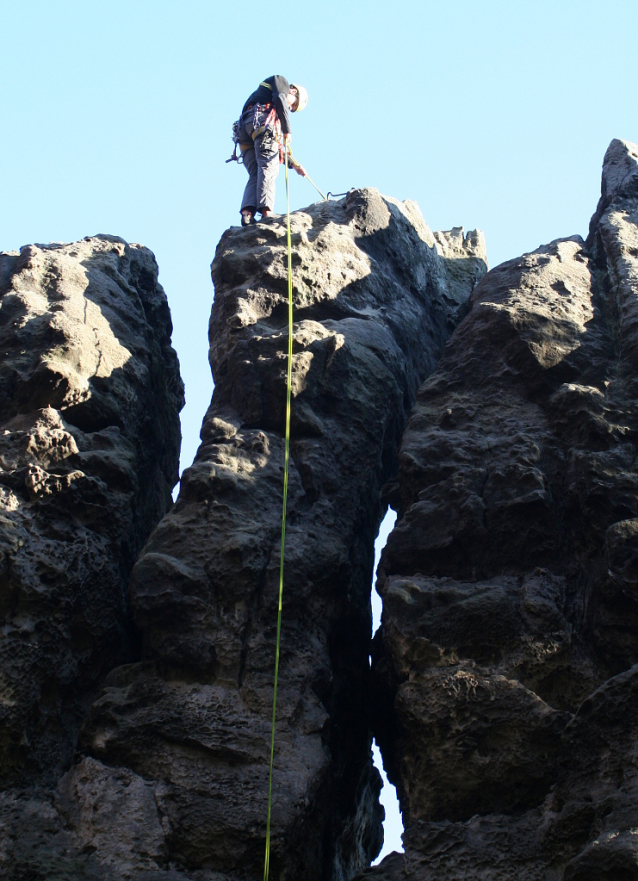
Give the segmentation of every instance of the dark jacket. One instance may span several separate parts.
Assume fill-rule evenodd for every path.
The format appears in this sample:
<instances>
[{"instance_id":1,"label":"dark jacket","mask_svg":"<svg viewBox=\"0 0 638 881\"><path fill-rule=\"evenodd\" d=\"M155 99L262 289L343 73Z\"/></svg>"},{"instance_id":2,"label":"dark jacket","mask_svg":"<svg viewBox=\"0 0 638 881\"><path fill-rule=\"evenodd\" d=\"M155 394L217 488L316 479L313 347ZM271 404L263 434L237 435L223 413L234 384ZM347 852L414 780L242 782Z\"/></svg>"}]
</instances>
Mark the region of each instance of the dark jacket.
<instances>
[{"instance_id":1,"label":"dark jacket","mask_svg":"<svg viewBox=\"0 0 638 881\"><path fill-rule=\"evenodd\" d=\"M276 111L281 124L281 129L284 134L291 132L289 110L286 98L289 92L290 84L286 78L278 75L267 77L250 96L245 103L242 114L248 106L256 104L272 104Z\"/></svg>"}]
</instances>

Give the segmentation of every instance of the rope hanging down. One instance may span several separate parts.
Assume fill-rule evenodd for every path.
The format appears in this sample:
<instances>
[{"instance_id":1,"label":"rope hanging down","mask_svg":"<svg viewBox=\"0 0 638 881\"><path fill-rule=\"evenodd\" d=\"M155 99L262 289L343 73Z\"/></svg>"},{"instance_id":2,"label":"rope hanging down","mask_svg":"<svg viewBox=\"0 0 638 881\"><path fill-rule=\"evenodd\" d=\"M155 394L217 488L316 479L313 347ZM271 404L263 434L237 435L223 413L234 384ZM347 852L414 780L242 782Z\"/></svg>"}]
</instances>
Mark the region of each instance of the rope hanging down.
<instances>
[{"instance_id":1,"label":"rope hanging down","mask_svg":"<svg viewBox=\"0 0 638 881\"><path fill-rule=\"evenodd\" d=\"M284 474L280 558L279 596L276 639L276 654L273 699L271 742L269 774L264 881L268 881L270 861L270 840L274 751L278 674L279 666L282 611L286 515L289 467L292 357L293 322L291 236L289 199L289 180L288 167L289 149L286 145L285 164L287 222L288 287L288 343L286 408Z\"/></svg>"},{"instance_id":2,"label":"rope hanging down","mask_svg":"<svg viewBox=\"0 0 638 881\"><path fill-rule=\"evenodd\" d=\"M306 178L322 197L324 201L328 201L328 197L322 193L322 192L312 180L306 172L304 175ZM286 149L290 152L286 155L289 156L290 160L295 167L301 167L299 162L295 158L292 154L289 147ZM287 168L286 171L287 174ZM288 180L288 178L285 179ZM288 188L288 182L287 185Z\"/></svg>"},{"instance_id":3,"label":"rope hanging down","mask_svg":"<svg viewBox=\"0 0 638 881\"><path fill-rule=\"evenodd\" d=\"M269 881L272 799L272 791L278 674L279 668L282 613L285 536L289 465L291 404L292 353L293 335L293 296L290 214L289 201L289 160L296 168L300 165L293 156L287 143L285 149L286 212L287 234L288 304L288 339L285 441L283 498L280 555L279 598L276 637L276 652L273 699L270 760L269 769L268 798L264 873L264 881ZM328 200L306 173L305 176L326 202Z\"/></svg>"}]
</instances>

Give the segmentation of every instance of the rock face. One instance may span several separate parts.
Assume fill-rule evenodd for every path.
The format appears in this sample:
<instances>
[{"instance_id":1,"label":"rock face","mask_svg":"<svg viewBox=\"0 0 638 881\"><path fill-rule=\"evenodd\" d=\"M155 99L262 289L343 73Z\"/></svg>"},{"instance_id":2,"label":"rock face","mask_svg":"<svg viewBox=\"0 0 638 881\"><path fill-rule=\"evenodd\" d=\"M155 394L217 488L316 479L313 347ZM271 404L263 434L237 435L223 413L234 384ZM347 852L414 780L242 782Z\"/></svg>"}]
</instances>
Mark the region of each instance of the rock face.
<instances>
[{"instance_id":1,"label":"rock face","mask_svg":"<svg viewBox=\"0 0 638 881\"><path fill-rule=\"evenodd\" d=\"M179 499L151 536L133 571L130 594L134 622L141 639L142 662L119 667L109 675L103 695L92 705L80 742L83 755L49 796L12 809L39 818L18 839L20 854L39 852L67 878L251 879L262 878L277 607L287 335L285 222L274 219L246 229L233 228L222 237L212 268L216 292L210 327L210 358L216 385L195 462L183 475ZM400 436L418 388L434 365L486 267L482 235L458 230L432 235L416 207L367 190L351 192L342 202L318 205L292 215L295 314L293 413L282 642L274 782L272 878L346 879L369 864L381 844L380 778L371 763L369 701L370 588L374 540L383 511L380 488L394 473Z\"/></svg>"},{"instance_id":2,"label":"rock face","mask_svg":"<svg viewBox=\"0 0 638 881\"><path fill-rule=\"evenodd\" d=\"M166 297L157 282L157 264L149 250L113 237L100 236L67 245L35 245L0 255L0 609L2 628L0 643L0 769L5 785L24 786L36 780L40 786L55 780L71 761L87 706L108 670L139 654L128 616L126 591L130 570L149 533L169 507L171 489L177 479L180 441L179 414L184 398L177 358L170 345L171 324ZM7 820L6 803L17 797L15 789L0 810L0 824Z\"/></svg>"},{"instance_id":3,"label":"rock face","mask_svg":"<svg viewBox=\"0 0 638 881\"><path fill-rule=\"evenodd\" d=\"M401 446L397 522L380 563L378 586L384 600L383 625L374 648L374 724L390 778L397 784L405 826L405 856L392 855L364 877L402 879L503 879L593 881L638 878L638 754L638 470L636 466L638 419L638 147L614 140L605 155L601 198L586 243L577 237L557 241L490 271L475 289L469 314L451 338L439 366L421 388Z\"/></svg>"},{"instance_id":4,"label":"rock face","mask_svg":"<svg viewBox=\"0 0 638 881\"><path fill-rule=\"evenodd\" d=\"M366 190L296 213L292 218L295 310L291 463L274 783L272 877L282 881L352 881L357 878L428 881L629 881L638 870L638 147L614 140L604 159L602 195L587 237L561 239L487 273L481 234L430 233L416 207ZM179 499L154 530L174 480L181 391L167 311L150 252L104 236L68 246L29 249L0 257L0 453L2 653L0 762L7 785L0 798L0 871L10 881L251 881L262 877L278 587L287 334L285 225L280 219L225 233L212 266L216 293L210 327L210 360L216 383L195 462L183 475ZM381 843L380 781L369 752L374 732L403 809L405 851L367 869ZM378 570L384 622L370 649L370 585L374 538L388 499L400 513Z\"/></svg>"}]
</instances>

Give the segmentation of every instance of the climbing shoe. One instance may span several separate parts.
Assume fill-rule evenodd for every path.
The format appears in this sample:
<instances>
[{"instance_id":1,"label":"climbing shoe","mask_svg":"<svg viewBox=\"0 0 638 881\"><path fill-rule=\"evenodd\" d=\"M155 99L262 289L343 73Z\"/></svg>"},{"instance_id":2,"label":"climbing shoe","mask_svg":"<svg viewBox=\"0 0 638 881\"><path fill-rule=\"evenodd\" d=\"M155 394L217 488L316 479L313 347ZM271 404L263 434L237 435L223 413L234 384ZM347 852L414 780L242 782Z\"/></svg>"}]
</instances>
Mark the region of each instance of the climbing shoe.
<instances>
[{"instance_id":1,"label":"climbing shoe","mask_svg":"<svg viewBox=\"0 0 638 881\"><path fill-rule=\"evenodd\" d=\"M241 225L246 226L250 225L256 222L255 218L253 213L249 212L242 212L241 217Z\"/></svg>"}]
</instances>

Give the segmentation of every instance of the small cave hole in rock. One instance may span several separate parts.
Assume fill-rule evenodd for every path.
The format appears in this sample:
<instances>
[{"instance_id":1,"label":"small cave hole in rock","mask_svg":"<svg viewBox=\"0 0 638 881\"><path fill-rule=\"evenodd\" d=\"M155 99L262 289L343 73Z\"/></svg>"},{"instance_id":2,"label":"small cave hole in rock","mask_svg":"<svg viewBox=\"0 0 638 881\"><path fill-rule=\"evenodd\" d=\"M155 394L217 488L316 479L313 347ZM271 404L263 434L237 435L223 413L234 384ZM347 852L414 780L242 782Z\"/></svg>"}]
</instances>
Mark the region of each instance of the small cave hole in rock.
<instances>
[{"instance_id":1,"label":"small cave hole in rock","mask_svg":"<svg viewBox=\"0 0 638 881\"><path fill-rule=\"evenodd\" d=\"M381 774L383 785L380 795L380 801L385 810L384 831L384 843L381 851L372 865L377 865L389 853L397 851L402 853L404 850L401 839L404 829L396 789L388 780L383 765L381 753L375 741L372 746L374 764ZM382 601L375 588L377 569L382 551L387 541L388 536L395 524L397 517L396 513L389 507L380 526L379 531L375 544L375 558L372 587L372 608L373 624L372 629L374 635L381 624Z\"/></svg>"}]
</instances>

